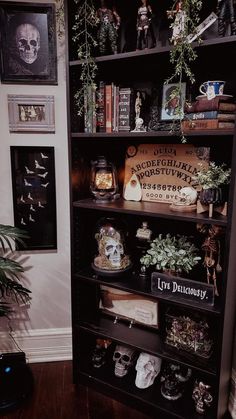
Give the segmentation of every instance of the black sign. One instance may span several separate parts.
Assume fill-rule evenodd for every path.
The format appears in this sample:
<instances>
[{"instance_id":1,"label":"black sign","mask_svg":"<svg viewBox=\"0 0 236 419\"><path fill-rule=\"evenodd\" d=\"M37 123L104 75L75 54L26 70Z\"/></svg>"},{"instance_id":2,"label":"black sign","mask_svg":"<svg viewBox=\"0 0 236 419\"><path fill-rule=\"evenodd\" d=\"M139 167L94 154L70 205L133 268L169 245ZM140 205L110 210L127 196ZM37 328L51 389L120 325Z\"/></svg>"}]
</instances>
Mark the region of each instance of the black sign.
<instances>
[{"instance_id":1,"label":"black sign","mask_svg":"<svg viewBox=\"0 0 236 419\"><path fill-rule=\"evenodd\" d=\"M214 286L212 285L196 281L168 275L157 272L153 272L151 278L151 289L152 293L158 296L167 297L171 297L171 300L179 301L180 298L185 300L198 302L205 305L214 305Z\"/></svg>"}]
</instances>

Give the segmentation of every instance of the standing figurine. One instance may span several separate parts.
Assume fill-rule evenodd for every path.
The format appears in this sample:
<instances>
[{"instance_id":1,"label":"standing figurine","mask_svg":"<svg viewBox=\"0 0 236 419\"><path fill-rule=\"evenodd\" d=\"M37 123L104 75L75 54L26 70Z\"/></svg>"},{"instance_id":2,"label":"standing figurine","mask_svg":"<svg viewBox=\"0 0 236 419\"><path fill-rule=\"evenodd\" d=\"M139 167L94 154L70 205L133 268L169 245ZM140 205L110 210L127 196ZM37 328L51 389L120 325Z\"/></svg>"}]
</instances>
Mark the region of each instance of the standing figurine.
<instances>
[{"instance_id":1,"label":"standing figurine","mask_svg":"<svg viewBox=\"0 0 236 419\"><path fill-rule=\"evenodd\" d=\"M231 35L236 35L236 27L235 16L233 0L218 0L217 8L218 10L218 33L221 37L225 36L228 25L230 25Z\"/></svg>"},{"instance_id":2,"label":"standing figurine","mask_svg":"<svg viewBox=\"0 0 236 419\"><path fill-rule=\"evenodd\" d=\"M142 103L141 93L138 91L136 96L135 105L135 128L130 132L137 132L146 131L146 129L143 125L144 123L144 121L140 116L141 111Z\"/></svg>"},{"instance_id":3,"label":"standing figurine","mask_svg":"<svg viewBox=\"0 0 236 419\"><path fill-rule=\"evenodd\" d=\"M113 54L117 54L117 39L118 35L117 32L120 26L120 17L116 11L114 7L110 10L106 5L105 0L101 0L101 7L97 10L97 14L99 19L98 40L99 46L99 50L101 55L105 55L106 53L111 51Z\"/></svg>"},{"instance_id":4,"label":"standing figurine","mask_svg":"<svg viewBox=\"0 0 236 419\"><path fill-rule=\"evenodd\" d=\"M171 40L175 46L181 38L185 35L186 27L186 13L183 9L183 2L180 0L176 5L176 6L175 10L168 10L167 13L168 18L172 18L171 19L175 18L173 24L171 25L172 31L173 29Z\"/></svg>"},{"instance_id":5,"label":"standing figurine","mask_svg":"<svg viewBox=\"0 0 236 419\"><path fill-rule=\"evenodd\" d=\"M153 16L152 9L150 5L147 0L141 0L142 5L138 8L137 21L137 40L136 49L142 49L143 42L146 50L148 47L148 35L150 34L152 39L153 47L155 46L155 39L152 26L151 25L151 21Z\"/></svg>"},{"instance_id":6,"label":"standing figurine","mask_svg":"<svg viewBox=\"0 0 236 419\"><path fill-rule=\"evenodd\" d=\"M213 397L210 393L211 386L206 384L201 381L199 383L196 379L193 390L192 397L195 403L195 406L197 413L201 414L205 414L206 407L210 407L213 401Z\"/></svg>"}]
</instances>

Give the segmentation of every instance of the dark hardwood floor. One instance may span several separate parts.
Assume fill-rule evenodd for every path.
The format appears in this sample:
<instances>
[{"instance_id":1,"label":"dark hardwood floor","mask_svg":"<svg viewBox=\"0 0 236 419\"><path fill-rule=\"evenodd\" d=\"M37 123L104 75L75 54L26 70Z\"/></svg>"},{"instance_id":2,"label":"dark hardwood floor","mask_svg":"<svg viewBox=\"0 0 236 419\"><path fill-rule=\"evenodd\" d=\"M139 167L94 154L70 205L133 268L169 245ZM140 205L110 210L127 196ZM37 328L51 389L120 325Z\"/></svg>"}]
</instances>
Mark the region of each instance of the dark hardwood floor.
<instances>
[{"instance_id":1,"label":"dark hardwood floor","mask_svg":"<svg viewBox=\"0 0 236 419\"><path fill-rule=\"evenodd\" d=\"M1 419L147 419L149 418L136 410L130 408L112 399L106 397L86 387L80 386L77 390L72 383L72 363L69 361L61 362L30 364L31 369L33 373L35 384L34 391L32 395L24 405L13 411L6 414L0 413Z\"/></svg>"}]
</instances>

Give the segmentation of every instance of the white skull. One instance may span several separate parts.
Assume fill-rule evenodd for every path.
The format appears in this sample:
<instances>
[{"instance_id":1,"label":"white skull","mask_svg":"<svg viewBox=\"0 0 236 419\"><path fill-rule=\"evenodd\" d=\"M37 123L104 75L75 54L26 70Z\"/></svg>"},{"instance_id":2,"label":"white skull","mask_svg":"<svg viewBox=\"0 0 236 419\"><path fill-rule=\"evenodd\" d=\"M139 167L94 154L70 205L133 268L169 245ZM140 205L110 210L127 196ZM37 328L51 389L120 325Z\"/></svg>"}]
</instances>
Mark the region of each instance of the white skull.
<instances>
[{"instance_id":1,"label":"white skull","mask_svg":"<svg viewBox=\"0 0 236 419\"><path fill-rule=\"evenodd\" d=\"M139 357L136 364L135 368L137 372L136 376L135 385L139 388L143 389L148 387L152 385L157 375L159 374L161 367L162 360L159 358L146 353L140 353Z\"/></svg>"},{"instance_id":2,"label":"white skull","mask_svg":"<svg viewBox=\"0 0 236 419\"><path fill-rule=\"evenodd\" d=\"M129 368L133 365L134 361L135 351L131 349L128 347L120 345L116 345L116 347L113 356L113 360L115 363L115 368L114 372L117 377L121 377L125 376L128 372Z\"/></svg>"},{"instance_id":3,"label":"white skull","mask_svg":"<svg viewBox=\"0 0 236 419\"><path fill-rule=\"evenodd\" d=\"M105 248L105 254L109 260L112 266L117 268L121 266L121 258L124 253L124 250L123 245L120 241L113 239L115 238L108 237Z\"/></svg>"},{"instance_id":4,"label":"white skull","mask_svg":"<svg viewBox=\"0 0 236 419\"><path fill-rule=\"evenodd\" d=\"M20 56L20 57L24 62L28 64L32 64L37 59L38 53L40 46L40 35L38 30L34 25L25 23L27 24L23 24L19 25L16 31L16 43Z\"/></svg>"},{"instance_id":5,"label":"white skull","mask_svg":"<svg viewBox=\"0 0 236 419\"><path fill-rule=\"evenodd\" d=\"M181 188L174 202L176 206L177 205L191 205L196 203L197 199L197 190L192 187L185 187Z\"/></svg>"}]
</instances>

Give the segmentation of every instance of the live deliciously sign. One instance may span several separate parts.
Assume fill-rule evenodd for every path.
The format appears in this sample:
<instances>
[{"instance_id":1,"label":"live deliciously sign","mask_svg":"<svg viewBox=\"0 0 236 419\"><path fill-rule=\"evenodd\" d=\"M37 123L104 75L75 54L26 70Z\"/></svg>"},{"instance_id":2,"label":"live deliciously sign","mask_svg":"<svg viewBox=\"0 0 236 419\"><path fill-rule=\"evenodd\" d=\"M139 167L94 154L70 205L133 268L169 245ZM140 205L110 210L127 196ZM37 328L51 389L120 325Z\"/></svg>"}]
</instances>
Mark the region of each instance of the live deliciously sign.
<instances>
[{"instance_id":1,"label":"live deliciously sign","mask_svg":"<svg viewBox=\"0 0 236 419\"><path fill-rule=\"evenodd\" d=\"M136 146L128 146L125 165L125 184L127 184L133 174L136 174L141 184L142 190L142 200L148 201L172 203L175 198L178 191L185 186L191 186L194 182L193 177L199 170L199 162L205 167L208 167L210 149L205 147L195 147L189 144L172 144L168 145L162 144L143 144Z\"/></svg>"},{"instance_id":2,"label":"live deliciously sign","mask_svg":"<svg viewBox=\"0 0 236 419\"><path fill-rule=\"evenodd\" d=\"M151 278L151 290L153 294L171 299L173 301L178 301L181 299L198 302L204 305L214 305L214 287L213 285L191 280L164 274L157 272L153 272Z\"/></svg>"}]
</instances>

